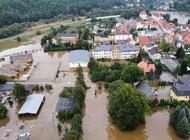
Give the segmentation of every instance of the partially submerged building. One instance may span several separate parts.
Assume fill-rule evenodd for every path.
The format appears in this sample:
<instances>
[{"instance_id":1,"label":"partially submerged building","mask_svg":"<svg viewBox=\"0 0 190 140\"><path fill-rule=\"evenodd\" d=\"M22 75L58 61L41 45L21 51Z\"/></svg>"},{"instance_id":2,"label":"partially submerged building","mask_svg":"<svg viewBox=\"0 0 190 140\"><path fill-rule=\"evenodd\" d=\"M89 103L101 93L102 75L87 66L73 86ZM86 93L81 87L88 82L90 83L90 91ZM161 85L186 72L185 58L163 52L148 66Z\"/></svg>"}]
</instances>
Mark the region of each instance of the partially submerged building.
<instances>
[{"instance_id":1,"label":"partially submerged building","mask_svg":"<svg viewBox=\"0 0 190 140\"><path fill-rule=\"evenodd\" d=\"M72 98L66 98L60 97L58 102L57 103L56 108L56 112L60 112L65 110L69 110L73 109L74 102Z\"/></svg>"},{"instance_id":2,"label":"partially submerged building","mask_svg":"<svg viewBox=\"0 0 190 140\"><path fill-rule=\"evenodd\" d=\"M86 50L73 50L75 51L71 51L69 55L69 67L71 68L75 68L80 66L81 67L87 67L90 60L90 53Z\"/></svg>"},{"instance_id":3,"label":"partially submerged building","mask_svg":"<svg viewBox=\"0 0 190 140\"><path fill-rule=\"evenodd\" d=\"M34 94L27 96L27 97L25 102L18 113L20 115L27 115L25 114L36 115L38 113L41 106L45 99L45 95L43 94Z\"/></svg>"},{"instance_id":4,"label":"partially submerged building","mask_svg":"<svg viewBox=\"0 0 190 140\"><path fill-rule=\"evenodd\" d=\"M178 80L172 87L171 89L170 96L173 100L174 99L181 101L183 100L184 101L189 101L190 99L190 75L185 75L180 78Z\"/></svg>"}]
</instances>

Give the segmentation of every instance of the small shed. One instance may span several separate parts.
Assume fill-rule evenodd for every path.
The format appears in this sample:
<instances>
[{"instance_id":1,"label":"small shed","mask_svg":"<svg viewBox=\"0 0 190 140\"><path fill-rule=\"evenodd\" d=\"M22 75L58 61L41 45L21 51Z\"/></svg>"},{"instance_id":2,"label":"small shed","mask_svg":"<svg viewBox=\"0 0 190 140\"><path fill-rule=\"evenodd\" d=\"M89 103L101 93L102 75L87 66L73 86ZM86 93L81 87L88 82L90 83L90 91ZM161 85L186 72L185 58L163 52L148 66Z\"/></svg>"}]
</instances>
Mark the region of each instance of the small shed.
<instances>
[{"instance_id":1,"label":"small shed","mask_svg":"<svg viewBox=\"0 0 190 140\"><path fill-rule=\"evenodd\" d=\"M43 94L34 94L27 96L27 97L25 102L18 113L20 115L29 114L36 115L38 112L40 108L40 107L42 104L45 98L45 95Z\"/></svg>"},{"instance_id":2,"label":"small shed","mask_svg":"<svg viewBox=\"0 0 190 140\"><path fill-rule=\"evenodd\" d=\"M60 97L58 103L57 101L56 112L59 112L65 110L69 110L73 108L74 102L72 98L66 98Z\"/></svg>"}]
</instances>

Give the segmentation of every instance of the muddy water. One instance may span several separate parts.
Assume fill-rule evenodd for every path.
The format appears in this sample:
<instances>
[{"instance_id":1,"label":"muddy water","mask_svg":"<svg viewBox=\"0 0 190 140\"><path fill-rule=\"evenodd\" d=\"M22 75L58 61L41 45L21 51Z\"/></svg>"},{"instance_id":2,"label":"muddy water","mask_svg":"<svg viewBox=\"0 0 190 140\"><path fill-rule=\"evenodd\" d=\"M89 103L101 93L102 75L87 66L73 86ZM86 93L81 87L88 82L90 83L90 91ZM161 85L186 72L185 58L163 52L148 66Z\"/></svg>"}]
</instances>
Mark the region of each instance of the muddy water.
<instances>
[{"instance_id":1,"label":"muddy water","mask_svg":"<svg viewBox=\"0 0 190 140\"><path fill-rule=\"evenodd\" d=\"M15 102L12 108L8 107L9 112L8 113L8 117L0 121L0 140L15 140L19 134L25 132L29 132L31 135L30 140L59 140L62 136L58 135L57 126L58 121L55 115L55 110L56 106L59 96L59 94L65 86L74 86L75 81L76 77L75 73L69 72L68 53L61 52L51 53L45 53L41 51L34 51L33 54L34 63L40 62L39 63L34 71L32 71L31 78L29 81L22 83L25 84L44 84L48 83L53 85L53 91L50 93L43 92L45 95L45 101L38 115L36 116L18 117L17 113L18 111L17 105ZM19 53L25 49L28 51L34 49L32 44L32 46L20 47L2 52L0 52L0 56L9 55L16 53ZM59 78L54 79L58 68L61 72ZM25 128L23 130L19 130L18 126L23 123ZM9 136L5 138L6 131L9 131ZM59 62L62 64L58 67Z\"/></svg>"},{"instance_id":2,"label":"muddy water","mask_svg":"<svg viewBox=\"0 0 190 140\"><path fill-rule=\"evenodd\" d=\"M91 82L90 81L87 75L88 74L85 74L86 82L87 80L87 85L91 87L87 92L86 97L85 103L86 105L84 110L85 114L83 118L83 123L84 137L83 135L84 140L181 140L176 135L173 129L169 126L168 125L169 118L169 114L167 110L162 111L160 110L153 113L146 117L146 124L143 125L143 124L139 126L136 130L128 132L123 132L121 131L112 123L107 111L107 94L103 92L95 94L95 90L96 86Z\"/></svg>"}]
</instances>

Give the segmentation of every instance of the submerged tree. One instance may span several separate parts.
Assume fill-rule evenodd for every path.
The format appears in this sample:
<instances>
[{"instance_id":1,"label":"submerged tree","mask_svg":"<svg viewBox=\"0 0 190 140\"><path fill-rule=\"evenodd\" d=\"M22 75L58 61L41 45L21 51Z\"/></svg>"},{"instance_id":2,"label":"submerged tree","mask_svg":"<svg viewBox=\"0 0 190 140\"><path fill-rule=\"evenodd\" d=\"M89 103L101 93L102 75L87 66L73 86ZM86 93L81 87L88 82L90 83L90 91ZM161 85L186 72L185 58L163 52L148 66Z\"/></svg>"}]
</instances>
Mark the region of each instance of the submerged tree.
<instances>
[{"instance_id":1,"label":"submerged tree","mask_svg":"<svg viewBox=\"0 0 190 140\"><path fill-rule=\"evenodd\" d=\"M149 109L148 102L145 96L132 86L128 84L125 85L119 88L109 95L109 101L108 110L111 117L113 121L122 131L133 130L141 123L144 123L145 121L145 115Z\"/></svg>"}]
</instances>

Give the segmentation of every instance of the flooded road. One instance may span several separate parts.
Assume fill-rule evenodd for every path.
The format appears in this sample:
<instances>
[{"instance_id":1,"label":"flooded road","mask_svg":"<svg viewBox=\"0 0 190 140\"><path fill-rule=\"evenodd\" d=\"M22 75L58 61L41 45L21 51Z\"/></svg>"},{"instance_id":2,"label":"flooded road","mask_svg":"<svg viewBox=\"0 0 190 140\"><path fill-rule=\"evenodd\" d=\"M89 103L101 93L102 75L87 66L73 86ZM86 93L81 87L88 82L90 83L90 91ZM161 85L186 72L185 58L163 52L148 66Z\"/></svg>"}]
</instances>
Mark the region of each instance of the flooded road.
<instances>
[{"instance_id":1,"label":"flooded road","mask_svg":"<svg viewBox=\"0 0 190 140\"><path fill-rule=\"evenodd\" d=\"M87 73L85 73L85 77L87 82L87 85L91 87L87 92L85 102L85 107L84 112L85 114L83 118L83 123L84 137L83 135L84 140L180 140L180 138L176 135L174 130L168 125L169 119L169 115L168 111L164 110L160 110L153 113L146 117L146 124L143 124L139 126L136 130L127 132L123 132L118 129L112 122L107 111L107 93L103 92L103 91L99 93L95 94L96 85L89 80ZM167 92L169 87L164 90L159 92L164 94L166 89Z\"/></svg>"}]
</instances>

